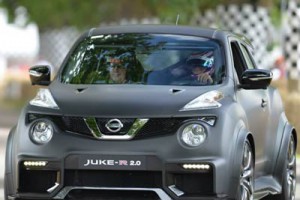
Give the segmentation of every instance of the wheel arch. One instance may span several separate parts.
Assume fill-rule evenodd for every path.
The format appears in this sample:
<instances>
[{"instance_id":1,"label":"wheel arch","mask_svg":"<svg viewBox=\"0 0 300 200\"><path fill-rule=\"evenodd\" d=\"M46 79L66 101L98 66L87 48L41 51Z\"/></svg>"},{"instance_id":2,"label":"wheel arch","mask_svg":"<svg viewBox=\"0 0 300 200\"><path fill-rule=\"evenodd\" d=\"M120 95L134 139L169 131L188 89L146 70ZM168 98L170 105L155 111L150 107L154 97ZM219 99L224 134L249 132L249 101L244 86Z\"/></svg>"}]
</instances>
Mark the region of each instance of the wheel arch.
<instances>
[{"instance_id":1,"label":"wheel arch","mask_svg":"<svg viewBox=\"0 0 300 200\"><path fill-rule=\"evenodd\" d=\"M247 137L247 138L250 143L253 155L254 162L255 164L255 144L253 136L249 131ZM255 168L255 165L254 166Z\"/></svg>"},{"instance_id":2,"label":"wheel arch","mask_svg":"<svg viewBox=\"0 0 300 200\"><path fill-rule=\"evenodd\" d=\"M297 132L295 128L292 129L292 134L295 140L295 146L296 144L295 148L297 149Z\"/></svg>"},{"instance_id":3,"label":"wheel arch","mask_svg":"<svg viewBox=\"0 0 300 200\"><path fill-rule=\"evenodd\" d=\"M283 178L282 171L285 166L284 165L288 149L289 141L291 135L293 135L294 139L295 139L296 147L297 149L297 134L296 130L292 125L287 122L286 123L283 132L280 146L278 151L278 155L275 163L274 172L274 176L280 183Z\"/></svg>"},{"instance_id":4,"label":"wheel arch","mask_svg":"<svg viewBox=\"0 0 300 200\"><path fill-rule=\"evenodd\" d=\"M14 189L13 188L13 178L12 174L13 168L13 139L16 129L16 127L13 127L10 131L7 139L6 146L5 161L4 180L5 187L3 188L6 190L5 193L7 195L12 194Z\"/></svg>"},{"instance_id":5,"label":"wheel arch","mask_svg":"<svg viewBox=\"0 0 300 200\"><path fill-rule=\"evenodd\" d=\"M236 153L237 151L236 157L235 155L234 162L235 166L239 166L242 160L242 150L246 141L247 140L248 140L251 146L254 155L253 157L255 162L255 142L252 133L244 128L242 128L238 136L236 145L235 150Z\"/></svg>"},{"instance_id":6,"label":"wheel arch","mask_svg":"<svg viewBox=\"0 0 300 200\"><path fill-rule=\"evenodd\" d=\"M247 130L246 126L241 126L239 130L236 138L236 142L234 146L233 150L235 153L232 158L232 164L233 162L232 169L232 178L233 182L232 186L234 185L237 187L230 187L231 194L233 195L232 198L235 198L235 196L238 190L239 183L239 179L240 173L235 173L240 171L240 166L242 162L243 156L243 150L245 142L248 140L251 146L254 156L253 155L254 162L255 164L255 144L254 139L252 133L248 130Z\"/></svg>"}]
</instances>

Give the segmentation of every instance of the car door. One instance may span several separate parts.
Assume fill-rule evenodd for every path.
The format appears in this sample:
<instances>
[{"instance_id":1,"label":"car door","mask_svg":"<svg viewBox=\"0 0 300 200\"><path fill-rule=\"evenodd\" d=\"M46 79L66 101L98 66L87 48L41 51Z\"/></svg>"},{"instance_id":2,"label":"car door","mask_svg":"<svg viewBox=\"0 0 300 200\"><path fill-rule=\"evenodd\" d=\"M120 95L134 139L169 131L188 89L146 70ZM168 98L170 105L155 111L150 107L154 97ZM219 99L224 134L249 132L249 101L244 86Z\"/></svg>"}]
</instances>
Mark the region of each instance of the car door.
<instances>
[{"instance_id":1,"label":"car door","mask_svg":"<svg viewBox=\"0 0 300 200\"><path fill-rule=\"evenodd\" d=\"M249 130L253 135L255 143L255 155L256 157L255 162L256 172L256 176L260 176L263 175L264 167L267 163L268 160L265 155L266 151L265 144L267 136L267 132L269 109L269 104L268 106L269 99L267 89L244 89L237 87L236 92L236 99L238 103L242 106L246 114L247 118L247 122ZM247 69L252 69L257 68L250 53L245 44L241 43L236 40L231 42L231 46L234 64L234 66L236 73L236 81L238 85L241 80L242 73Z\"/></svg>"}]
</instances>

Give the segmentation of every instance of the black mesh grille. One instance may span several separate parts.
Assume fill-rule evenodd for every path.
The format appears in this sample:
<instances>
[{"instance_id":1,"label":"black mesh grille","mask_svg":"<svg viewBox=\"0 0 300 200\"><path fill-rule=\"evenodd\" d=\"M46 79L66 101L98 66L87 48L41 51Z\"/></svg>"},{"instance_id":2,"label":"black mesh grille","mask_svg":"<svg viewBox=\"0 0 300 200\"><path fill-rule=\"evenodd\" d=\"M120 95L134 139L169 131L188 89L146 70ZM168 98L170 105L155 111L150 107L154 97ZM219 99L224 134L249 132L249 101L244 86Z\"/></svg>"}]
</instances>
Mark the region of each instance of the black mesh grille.
<instances>
[{"instance_id":1,"label":"black mesh grille","mask_svg":"<svg viewBox=\"0 0 300 200\"><path fill-rule=\"evenodd\" d=\"M142 138L155 136L162 135L174 134L180 126L183 121L187 119L185 118L152 118L154 119L150 119L139 132L135 138Z\"/></svg>"},{"instance_id":2,"label":"black mesh grille","mask_svg":"<svg viewBox=\"0 0 300 200\"><path fill-rule=\"evenodd\" d=\"M154 192L150 191L126 191L112 190L114 191L106 190L72 190L67 196L64 200L160 200L159 196Z\"/></svg>"},{"instance_id":3,"label":"black mesh grille","mask_svg":"<svg viewBox=\"0 0 300 200\"><path fill-rule=\"evenodd\" d=\"M82 134L90 136L92 136L90 129L89 129L84 120L82 117L62 117L63 122L64 122L66 132L67 131L68 131Z\"/></svg>"},{"instance_id":4,"label":"black mesh grille","mask_svg":"<svg viewBox=\"0 0 300 200\"><path fill-rule=\"evenodd\" d=\"M137 134L134 139L138 139L157 136L173 134L175 133L183 122L184 121L190 118L152 118L145 124ZM47 118L51 120L62 130L76 133L89 136L93 136L90 130L86 124L83 117L61 116L50 115L34 114L31 113L27 115L27 124L37 119L42 118ZM119 118L123 125L123 127L120 131L116 133L112 133L108 131L105 125L111 118L95 118L100 131L106 135L117 135L115 134L122 135L127 134L136 119L134 118Z\"/></svg>"}]
</instances>

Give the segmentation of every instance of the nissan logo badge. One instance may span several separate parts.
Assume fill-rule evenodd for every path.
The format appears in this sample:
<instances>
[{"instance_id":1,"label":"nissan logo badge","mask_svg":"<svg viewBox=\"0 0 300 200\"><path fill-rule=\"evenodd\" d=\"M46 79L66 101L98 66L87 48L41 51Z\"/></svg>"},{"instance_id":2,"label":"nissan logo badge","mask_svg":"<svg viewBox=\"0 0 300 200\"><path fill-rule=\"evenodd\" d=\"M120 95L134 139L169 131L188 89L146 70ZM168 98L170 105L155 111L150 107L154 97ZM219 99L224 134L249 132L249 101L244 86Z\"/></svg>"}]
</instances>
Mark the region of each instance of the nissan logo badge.
<instances>
[{"instance_id":1,"label":"nissan logo badge","mask_svg":"<svg viewBox=\"0 0 300 200\"><path fill-rule=\"evenodd\" d=\"M113 133L115 133L119 131L123 128L123 126L122 122L118 119L112 119L108 121L105 126L107 129L108 130Z\"/></svg>"}]
</instances>

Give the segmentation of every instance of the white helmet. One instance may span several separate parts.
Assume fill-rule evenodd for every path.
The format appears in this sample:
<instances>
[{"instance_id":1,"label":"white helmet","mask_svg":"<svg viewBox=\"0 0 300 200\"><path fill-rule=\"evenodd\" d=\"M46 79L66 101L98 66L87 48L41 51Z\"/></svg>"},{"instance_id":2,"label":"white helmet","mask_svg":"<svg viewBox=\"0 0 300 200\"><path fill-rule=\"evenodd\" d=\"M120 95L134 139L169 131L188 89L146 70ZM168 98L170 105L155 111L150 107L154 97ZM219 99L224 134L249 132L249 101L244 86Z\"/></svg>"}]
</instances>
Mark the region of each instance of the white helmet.
<instances>
[{"instance_id":1,"label":"white helmet","mask_svg":"<svg viewBox=\"0 0 300 200\"><path fill-rule=\"evenodd\" d=\"M214 64L214 62L213 51L210 51L206 52L200 52L194 53L189 56L186 61L187 64L193 67L199 67L206 68L208 70L212 68Z\"/></svg>"}]
</instances>

